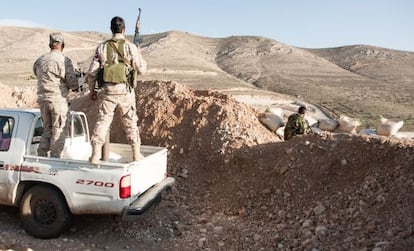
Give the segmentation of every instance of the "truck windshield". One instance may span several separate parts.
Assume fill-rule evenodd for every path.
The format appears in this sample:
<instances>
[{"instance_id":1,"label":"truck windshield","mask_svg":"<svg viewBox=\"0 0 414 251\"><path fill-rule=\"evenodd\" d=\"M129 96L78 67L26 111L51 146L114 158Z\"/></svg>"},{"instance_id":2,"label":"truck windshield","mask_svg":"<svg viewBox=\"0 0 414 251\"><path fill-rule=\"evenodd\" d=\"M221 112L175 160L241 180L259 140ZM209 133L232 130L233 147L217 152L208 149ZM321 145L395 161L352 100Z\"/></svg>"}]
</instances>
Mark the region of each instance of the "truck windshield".
<instances>
[{"instance_id":1,"label":"truck windshield","mask_svg":"<svg viewBox=\"0 0 414 251\"><path fill-rule=\"evenodd\" d=\"M73 131L74 137L79 136L84 136L84 130L82 122L82 120L79 115L75 115L72 117L73 121Z\"/></svg>"},{"instance_id":2,"label":"truck windshield","mask_svg":"<svg viewBox=\"0 0 414 251\"><path fill-rule=\"evenodd\" d=\"M68 128L68 134L67 138L69 138L72 134L72 132L73 132L73 137L81 136L85 136L85 130L83 122L81 116L77 115L73 115L71 118L71 121L70 128ZM43 132L43 124L41 118L39 118L36 124L33 137L33 143L39 143ZM72 127L73 131L71 129Z\"/></svg>"}]
</instances>

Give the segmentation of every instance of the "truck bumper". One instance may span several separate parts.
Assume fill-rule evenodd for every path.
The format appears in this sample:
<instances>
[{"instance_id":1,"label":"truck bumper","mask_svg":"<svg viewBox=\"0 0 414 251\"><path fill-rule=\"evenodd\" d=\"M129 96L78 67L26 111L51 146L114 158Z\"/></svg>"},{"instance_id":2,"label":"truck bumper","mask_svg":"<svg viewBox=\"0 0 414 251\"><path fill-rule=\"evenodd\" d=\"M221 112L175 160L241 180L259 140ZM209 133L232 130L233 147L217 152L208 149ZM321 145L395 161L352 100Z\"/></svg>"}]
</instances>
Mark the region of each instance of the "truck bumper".
<instances>
[{"instance_id":1,"label":"truck bumper","mask_svg":"<svg viewBox=\"0 0 414 251\"><path fill-rule=\"evenodd\" d=\"M168 191L174 184L176 180L172 177L167 177L162 181L156 184L145 192L145 193L138 197L139 198L129 206L124 208L122 215L122 220L127 221L131 221L137 219L153 205L157 203L161 200L163 192Z\"/></svg>"}]
</instances>

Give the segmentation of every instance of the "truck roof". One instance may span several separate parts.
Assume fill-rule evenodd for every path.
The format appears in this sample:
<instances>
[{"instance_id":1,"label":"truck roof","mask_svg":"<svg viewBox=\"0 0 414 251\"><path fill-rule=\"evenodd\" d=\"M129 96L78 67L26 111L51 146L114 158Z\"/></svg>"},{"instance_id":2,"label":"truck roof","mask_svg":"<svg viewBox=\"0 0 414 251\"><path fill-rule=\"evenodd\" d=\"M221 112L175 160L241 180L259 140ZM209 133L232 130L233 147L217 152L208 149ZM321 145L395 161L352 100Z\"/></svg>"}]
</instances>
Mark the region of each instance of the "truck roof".
<instances>
[{"instance_id":1,"label":"truck roof","mask_svg":"<svg viewBox=\"0 0 414 251\"><path fill-rule=\"evenodd\" d=\"M0 112L13 112L26 113L30 113L34 115L41 113L39 108L0 108Z\"/></svg>"}]
</instances>

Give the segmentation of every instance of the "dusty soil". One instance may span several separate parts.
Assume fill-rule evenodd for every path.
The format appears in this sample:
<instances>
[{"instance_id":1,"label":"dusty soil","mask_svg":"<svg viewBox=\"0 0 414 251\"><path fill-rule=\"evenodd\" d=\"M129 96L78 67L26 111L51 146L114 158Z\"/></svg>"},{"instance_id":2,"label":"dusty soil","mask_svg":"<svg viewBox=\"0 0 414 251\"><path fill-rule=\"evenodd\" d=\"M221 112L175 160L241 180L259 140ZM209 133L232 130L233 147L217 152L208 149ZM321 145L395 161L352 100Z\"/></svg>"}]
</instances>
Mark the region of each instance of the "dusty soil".
<instances>
[{"instance_id":1,"label":"dusty soil","mask_svg":"<svg viewBox=\"0 0 414 251\"><path fill-rule=\"evenodd\" d=\"M386 137L323 133L299 137L287 142L282 141L262 125L257 118L259 111L219 92L193 90L172 81L144 81L136 91L139 122L143 144L165 146L169 149L168 164L169 174L177 179L176 185L157 207L136 222L121 222L117 217L92 215L77 216L71 229L56 239L42 240L29 237L20 226L17 209L0 206L0 250L243 250L414 250L414 141L400 141ZM93 127L96 103L83 93L73 93L72 109L85 111ZM7 105L14 101L15 106L35 106L33 90L13 89ZM114 122L111 141L124 142L124 134Z\"/></svg>"}]
</instances>

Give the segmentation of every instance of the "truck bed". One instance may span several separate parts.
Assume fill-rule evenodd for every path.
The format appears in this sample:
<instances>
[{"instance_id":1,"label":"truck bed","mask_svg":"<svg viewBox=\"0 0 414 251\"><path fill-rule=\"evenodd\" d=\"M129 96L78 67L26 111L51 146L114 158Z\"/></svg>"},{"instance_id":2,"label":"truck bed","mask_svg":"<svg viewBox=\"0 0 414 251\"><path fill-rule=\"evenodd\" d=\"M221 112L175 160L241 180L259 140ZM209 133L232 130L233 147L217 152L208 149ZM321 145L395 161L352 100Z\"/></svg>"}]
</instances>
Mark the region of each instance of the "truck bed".
<instances>
[{"instance_id":1,"label":"truck bed","mask_svg":"<svg viewBox=\"0 0 414 251\"><path fill-rule=\"evenodd\" d=\"M113 158L96 165L84 160L63 159L25 155L24 160L22 165L21 182L30 181L39 181L46 180L50 183L61 189L67 200L73 214L85 214L89 213L98 214L120 214L124 206L130 205L143 193L152 186L160 182L166 178L167 174L167 149L163 147L151 146L141 146L141 153L145 156L142 160L135 162L129 162L132 158L132 153L130 145L123 144L111 143L110 148ZM120 201L118 189L120 178L124 175L131 175L131 197ZM97 208L97 204L102 205Z\"/></svg>"}]
</instances>

